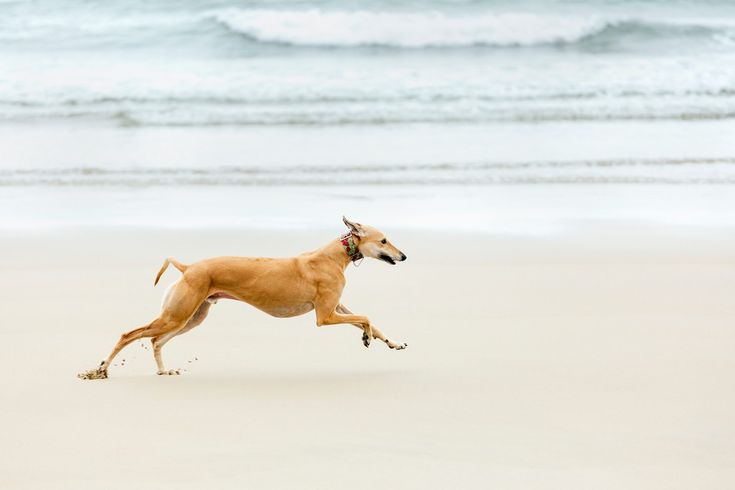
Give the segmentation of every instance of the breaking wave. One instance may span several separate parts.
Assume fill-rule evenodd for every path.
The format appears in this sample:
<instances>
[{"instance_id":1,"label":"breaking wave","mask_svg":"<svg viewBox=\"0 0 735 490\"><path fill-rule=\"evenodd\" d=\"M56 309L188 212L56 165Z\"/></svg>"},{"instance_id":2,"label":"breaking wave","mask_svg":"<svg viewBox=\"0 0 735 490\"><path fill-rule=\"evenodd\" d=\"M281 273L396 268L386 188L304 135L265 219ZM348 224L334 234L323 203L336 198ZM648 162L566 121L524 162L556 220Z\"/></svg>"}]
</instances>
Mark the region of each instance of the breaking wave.
<instances>
[{"instance_id":1,"label":"breaking wave","mask_svg":"<svg viewBox=\"0 0 735 490\"><path fill-rule=\"evenodd\" d=\"M710 37L714 40L731 41L735 26L704 21L688 23L651 21L640 19L519 13L376 12L369 11L279 10L260 10L228 9L206 15L233 33L241 35L255 42L296 46L344 48L367 46L404 48L453 48L478 46L513 47L580 44L626 38Z\"/></svg>"},{"instance_id":2,"label":"breaking wave","mask_svg":"<svg viewBox=\"0 0 735 490\"><path fill-rule=\"evenodd\" d=\"M702 39L729 46L735 45L735 24L731 17L670 17L649 15L575 12L540 13L466 8L462 9L437 9L383 10L371 7L356 10L323 8L272 8L256 5L250 7L204 8L182 8L169 11L153 9L135 13L124 11L115 15L92 9L68 15L53 11L47 15L14 17L0 14L0 40L7 43L37 41L64 45L68 43L127 47L154 46L158 44L170 47L197 39L208 39L212 46L227 46L222 37L234 36L252 45L279 45L284 47L339 48L370 47L397 48L448 48L481 47L584 46L588 43L665 39Z\"/></svg>"}]
</instances>

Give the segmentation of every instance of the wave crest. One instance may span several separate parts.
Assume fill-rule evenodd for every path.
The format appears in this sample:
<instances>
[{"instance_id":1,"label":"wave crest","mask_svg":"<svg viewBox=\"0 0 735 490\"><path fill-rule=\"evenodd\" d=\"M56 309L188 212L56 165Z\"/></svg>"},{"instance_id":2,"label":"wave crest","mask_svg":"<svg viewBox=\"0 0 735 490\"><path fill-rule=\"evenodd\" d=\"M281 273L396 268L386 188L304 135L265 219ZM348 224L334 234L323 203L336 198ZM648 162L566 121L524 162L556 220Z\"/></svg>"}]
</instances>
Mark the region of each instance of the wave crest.
<instances>
[{"instance_id":1,"label":"wave crest","mask_svg":"<svg viewBox=\"0 0 735 490\"><path fill-rule=\"evenodd\" d=\"M228 30L257 42L309 47L327 47L348 48L353 47L444 48L481 46L514 47L575 44L597 39L605 41L618 37L633 36L654 38L672 36L709 36L716 40L718 35L735 31L735 26L719 25L708 22L690 24L675 22L670 23L640 19L611 18L523 13L496 13L394 12L301 10L227 9L206 15Z\"/></svg>"},{"instance_id":2,"label":"wave crest","mask_svg":"<svg viewBox=\"0 0 735 490\"><path fill-rule=\"evenodd\" d=\"M347 12L311 10L295 11L230 9L212 14L212 18L230 30L260 42L319 47L343 47L376 46L412 48L439 47L461 47L477 45L518 46L574 42L604 29L606 24L599 19L527 14L523 13L471 14L447 14L439 12L417 13L393 13L363 11Z\"/></svg>"}]
</instances>

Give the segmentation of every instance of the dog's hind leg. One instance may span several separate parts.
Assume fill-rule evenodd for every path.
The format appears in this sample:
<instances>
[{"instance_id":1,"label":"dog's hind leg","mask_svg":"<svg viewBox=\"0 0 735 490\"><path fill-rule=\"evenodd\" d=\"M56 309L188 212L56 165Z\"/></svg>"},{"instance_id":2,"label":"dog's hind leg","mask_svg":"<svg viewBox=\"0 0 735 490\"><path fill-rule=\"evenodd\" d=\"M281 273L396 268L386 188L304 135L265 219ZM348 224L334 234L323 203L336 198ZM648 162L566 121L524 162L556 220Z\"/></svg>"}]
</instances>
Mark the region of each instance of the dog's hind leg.
<instances>
[{"instance_id":1,"label":"dog's hind leg","mask_svg":"<svg viewBox=\"0 0 735 490\"><path fill-rule=\"evenodd\" d=\"M402 350L407 347L407 343L399 344L390 340L375 326L371 324L372 336L374 338L380 340L386 343L390 349ZM338 304L336 309L338 313L347 314L353 314L349 309L342 304ZM365 331L363 334L363 342L366 346L369 345L369 340L366 344L367 337L367 333ZM361 324L353 323L353 325L364 330Z\"/></svg>"},{"instance_id":2,"label":"dog's hind leg","mask_svg":"<svg viewBox=\"0 0 735 490\"><path fill-rule=\"evenodd\" d=\"M107 370L118 353L125 347L134 341L144 337L150 337L162 334L175 329L181 323L171 319L165 319L160 317L147 325L122 334L119 340L106 360L103 361L99 369L103 371Z\"/></svg>"},{"instance_id":3,"label":"dog's hind leg","mask_svg":"<svg viewBox=\"0 0 735 490\"><path fill-rule=\"evenodd\" d=\"M185 333L202 323L207 316L210 308L213 302L206 300L199 307L194 314L188 321L184 327L178 330L172 331L160 336L154 337L151 340L153 348L154 357L158 368L157 374L162 375L177 375L181 373L178 369L170 370L165 369L161 354L162 347L170 340L174 337Z\"/></svg>"},{"instance_id":4,"label":"dog's hind leg","mask_svg":"<svg viewBox=\"0 0 735 490\"><path fill-rule=\"evenodd\" d=\"M178 331L185 327L190 318L194 315L206 297L208 283L193 277L186 281L179 281L172 291L160 316L147 325L123 334L106 360L102 362L97 371L101 372L106 378L106 372L117 354L126 346L138 339L145 337L158 337Z\"/></svg>"}]
</instances>

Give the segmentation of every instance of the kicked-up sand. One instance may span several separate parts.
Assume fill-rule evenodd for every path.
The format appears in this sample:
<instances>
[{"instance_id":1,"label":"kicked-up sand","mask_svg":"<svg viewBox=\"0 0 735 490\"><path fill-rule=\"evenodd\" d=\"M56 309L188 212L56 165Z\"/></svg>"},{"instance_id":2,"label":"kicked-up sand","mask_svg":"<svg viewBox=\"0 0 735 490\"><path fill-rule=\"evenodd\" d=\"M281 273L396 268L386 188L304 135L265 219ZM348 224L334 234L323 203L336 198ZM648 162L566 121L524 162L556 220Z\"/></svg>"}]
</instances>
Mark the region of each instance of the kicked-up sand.
<instances>
[{"instance_id":1,"label":"kicked-up sand","mask_svg":"<svg viewBox=\"0 0 735 490\"><path fill-rule=\"evenodd\" d=\"M376 342L365 350L359 331L350 325L315 327L313 313L293 319L274 319L246 305L224 300L215 305L203 325L167 344L162 353L168 369L180 369L181 376L157 376L149 341L133 343L119 355L106 380L79 380L75 374L97 367L121 334L156 317L163 291L180 273L170 269L156 289L152 280L166 255L188 262L214 255L290 255L317 247L340 232L153 231L142 229L6 233L1 237L0 272L2 319L0 326L0 489L198 489L203 488L396 489L723 489L735 486L735 356L735 233L712 229L590 228L543 237L442 234L393 230L389 237L409 255L407 261L394 267L367 259L359 268L349 267L344 303L355 312L368 315L388 336L409 346L397 353Z\"/></svg>"}]
</instances>

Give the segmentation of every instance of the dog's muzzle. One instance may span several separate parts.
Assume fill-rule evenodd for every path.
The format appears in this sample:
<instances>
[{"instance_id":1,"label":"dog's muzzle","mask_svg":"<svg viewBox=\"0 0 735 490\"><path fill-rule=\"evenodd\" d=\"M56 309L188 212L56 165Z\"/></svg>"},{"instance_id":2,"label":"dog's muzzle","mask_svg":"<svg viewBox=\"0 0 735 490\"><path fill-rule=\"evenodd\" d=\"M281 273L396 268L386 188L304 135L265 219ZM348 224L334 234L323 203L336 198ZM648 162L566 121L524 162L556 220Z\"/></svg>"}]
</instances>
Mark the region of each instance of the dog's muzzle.
<instances>
[{"instance_id":1,"label":"dog's muzzle","mask_svg":"<svg viewBox=\"0 0 735 490\"><path fill-rule=\"evenodd\" d=\"M379 259L384 261L392 265L396 265L396 260L386 254L381 253L378 257ZM401 255L400 259L397 260L399 261L405 261L407 257L406 256L405 254L401 253Z\"/></svg>"}]
</instances>

